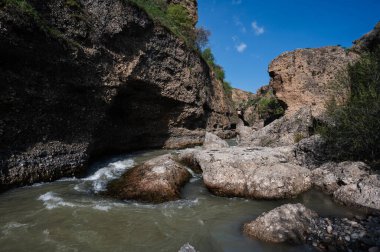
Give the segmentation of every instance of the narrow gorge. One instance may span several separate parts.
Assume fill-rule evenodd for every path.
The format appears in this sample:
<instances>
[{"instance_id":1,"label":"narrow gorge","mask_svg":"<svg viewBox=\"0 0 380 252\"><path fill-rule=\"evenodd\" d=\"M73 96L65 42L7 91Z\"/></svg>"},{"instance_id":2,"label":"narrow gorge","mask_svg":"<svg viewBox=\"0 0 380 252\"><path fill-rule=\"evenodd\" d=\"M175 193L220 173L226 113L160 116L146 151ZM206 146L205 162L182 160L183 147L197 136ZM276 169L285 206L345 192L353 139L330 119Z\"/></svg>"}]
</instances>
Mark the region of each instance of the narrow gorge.
<instances>
[{"instance_id":1,"label":"narrow gorge","mask_svg":"<svg viewBox=\"0 0 380 252\"><path fill-rule=\"evenodd\" d=\"M223 68L215 63L212 53L207 57L198 41L206 31L198 28L198 4L196 0L0 0L0 246L2 251L307 251L380 251L380 187L378 134L374 133L379 121L380 23L371 31L354 42L353 47L330 46L289 51L277 56L268 66L269 83L259 88L255 94L231 87L225 79ZM375 86L360 86L357 93L364 94L372 110L363 105L363 115L374 119L367 122L371 141L366 142L366 155L359 153L348 158L342 150L347 146L334 144L329 130L339 128L338 112L343 113L345 104L362 104L353 95L356 86L339 86L345 76L346 83L361 75L358 68L374 72L363 83L374 81Z\"/></svg>"}]
</instances>

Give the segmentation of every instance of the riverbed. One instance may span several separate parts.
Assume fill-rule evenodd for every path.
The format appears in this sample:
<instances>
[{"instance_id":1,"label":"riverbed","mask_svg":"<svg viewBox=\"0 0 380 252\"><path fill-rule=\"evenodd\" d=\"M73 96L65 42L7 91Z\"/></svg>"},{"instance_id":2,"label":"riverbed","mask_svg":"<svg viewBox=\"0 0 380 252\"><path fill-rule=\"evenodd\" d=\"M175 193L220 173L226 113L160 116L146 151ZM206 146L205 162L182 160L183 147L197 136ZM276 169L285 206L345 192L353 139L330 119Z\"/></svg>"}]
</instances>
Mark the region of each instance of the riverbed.
<instances>
[{"instance_id":1,"label":"riverbed","mask_svg":"<svg viewBox=\"0 0 380 252\"><path fill-rule=\"evenodd\" d=\"M333 202L330 197L316 191L309 191L294 199L275 201L250 200L238 198L226 198L213 196L203 184L202 178L196 174L183 189L181 200L156 205L139 203L130 201L118 201L102 196L108 182L116 178L128 169L151 158L169 152L161 150L140 152L127 155L108 157L92 165L86 177L81 179L69 178L50 183L45 183L16 189L0 194L0 251L177 251L182 245L189 243L199 251L209 252L214 251L314 251L311 247L304 246L278 245L269 244L247 238L241 231L243 223L252 220L262 213L285 203L300 203L324 216L351 217L358 213Z\"/></svg>"}]
</instances>

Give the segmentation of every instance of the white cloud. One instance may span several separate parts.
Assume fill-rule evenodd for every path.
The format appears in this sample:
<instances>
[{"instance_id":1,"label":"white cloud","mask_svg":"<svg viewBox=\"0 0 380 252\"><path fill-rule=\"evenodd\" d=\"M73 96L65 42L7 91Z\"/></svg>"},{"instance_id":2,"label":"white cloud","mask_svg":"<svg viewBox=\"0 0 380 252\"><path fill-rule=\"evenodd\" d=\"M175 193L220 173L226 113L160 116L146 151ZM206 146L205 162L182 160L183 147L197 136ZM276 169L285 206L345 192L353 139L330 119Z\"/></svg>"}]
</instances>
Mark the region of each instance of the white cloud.
<instances>
[{"instance_id":1,"label":"white cloud","mask_svg":"<svg viewBox=\"0 0 380 252\"><path fill-rule=\"evenodd\" d=\"M240 5L242 2L242 0L232 0L232 4L235 5Z\"/></svg>"},{"instance_id":2,"label":"white cloud","mask_svg":"<svg viewBox=\"0 0 380 252\"><path fill-rule=\"evenodd\" d=\"M257 22L258 21L254 21L253 23L252 21L252 27L255 32L256 35L258 36L264 33L265 31L264 27L262 26L260 27Z\"/></svg>"},{"instance_id":3,"label":"white cloud","mask_svg":"<svg viewBox=\"0 0 380 252\"><path fill-rule=\"evenodd\" d=\"M245 26L240 20L239 18L235 16L236 17L233 17L234 22L235 26L237 26L240 30L242 33L246 33L247 31L246 27Z\"/></svg>"},{"instance_id":4,"label":"white cloud","mask_svg":"<svg viewBox=\"0 0 380 252\"><path fill-rule=\"evenodd\" d=\"M247 46L246 44L242 42L243 43L241 43L237 45L236 46L236 50L240 53L242 53L246 50Z\"/></svg>"}]
</instances>

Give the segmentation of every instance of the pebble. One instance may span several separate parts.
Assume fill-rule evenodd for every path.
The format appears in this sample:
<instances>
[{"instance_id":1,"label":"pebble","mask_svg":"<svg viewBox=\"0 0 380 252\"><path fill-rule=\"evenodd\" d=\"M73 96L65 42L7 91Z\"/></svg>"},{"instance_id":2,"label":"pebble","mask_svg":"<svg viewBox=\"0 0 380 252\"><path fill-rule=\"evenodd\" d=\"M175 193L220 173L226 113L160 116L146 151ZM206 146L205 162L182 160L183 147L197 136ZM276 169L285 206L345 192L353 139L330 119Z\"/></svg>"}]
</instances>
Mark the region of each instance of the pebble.
<instances>
[{"instance_id":1,"label":"pebble","mask_svg":"<svg viewBox=\"0 0 380 252\"><path fill-rule=\"evenodd\" d=\"M327 228L327 232L330 234L331 234L333 229L332 226L328 226Z\"/></svg>"}]
</instances>

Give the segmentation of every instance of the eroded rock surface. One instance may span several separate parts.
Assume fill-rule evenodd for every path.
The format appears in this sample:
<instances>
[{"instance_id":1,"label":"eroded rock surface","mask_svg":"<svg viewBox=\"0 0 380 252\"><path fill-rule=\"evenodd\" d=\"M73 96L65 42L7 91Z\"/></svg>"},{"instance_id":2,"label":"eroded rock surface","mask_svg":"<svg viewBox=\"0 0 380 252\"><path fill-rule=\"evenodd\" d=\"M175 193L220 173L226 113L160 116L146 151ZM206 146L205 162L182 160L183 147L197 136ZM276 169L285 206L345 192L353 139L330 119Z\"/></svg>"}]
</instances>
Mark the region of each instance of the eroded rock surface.
<instances>
[{"instance_id":1,"label":"eroded rock surface","mask_svg":"<svg viewBox=\"0 0 380 252\"><path fill-rule=\"evenodd\" d=\"M280 243L284 242L288 243L307 244L321 251L371 251L368 249L375 248L380 245L380 216L359 217L354 219L340 218L323 218L313 211L300 204L286 204L264 213L251 222L244 225L243 232L247 235L252 238L274 243Z\"/></svg>"},{"instance_id":2,"label":"eroded rock surface","mask_svg":"<svg viewBox=\"0 0 380 252\"><path fill-rule=\"evenodd\" d=\"M332 194L335 200L345 205L368 209L371 210L380 211L380 176L375 174L370 174L370 168L365 164L361 162L348 162L336 163L333 162L327 163L312 171L312 179L314 186L329 194Z\"/></svg>"},{"instance_id":3,"label":"eroded rock surface","mask_svg":"<svg viewBox=\"0 0 380 252\"><path fill-rule=\"evenodd\" d=\"M319 216L313 211L308 209L301 204L286 204L267 212L265 212L253 221L244 225L244 233L249 236L266 242L279 243L286 242L300 244L305 243L306 239L312 230L314 219Z\"/></svg>"},{"instance_id":4,"label":"eroded rock surface","mask_svg":"<svg viewBox=\"0 0 380 252\"><path fill-rule=\"evenodd\" d=\"M180 188L190 179L191 175L185 167L176 162L170 154L167 155L159 156L127 171L121 178L111 182L107 187L107 193L113 197L124 200L134 200L146 202L160 203L173 200L176 200L180 198Z\"/></svg>"},{"instance_id":5,"label":"eroded rock surface","mask_svg":"<svg viewBox=\"0 0 380 252\"><path fill-rule=\"evenodd\" d=\"M203 174L203 180L207 188L216 195L225 196L233 196L260 199L276 199L293 197L307 190L311 187L310 171L297 165L291 163L289 158L293 149L289 147L279 148L269 148L255 147L251 148L235 147L230 147L217 150L188 150L178 156L179 160L184 160L189 164L194 164L202 170Z\"/></svg>"},{"instance_id":6,"label":"eroded rock surface","mask_svg":"<svg viewBox=\"0 0 380 252\"><path fill-rule=\"evenodd\" d=\"M241 135L239 145L244 146L265 146L270 147L287 146L292 145L311 135L313 128L313 117L311 113L311 109L309 107L305 107L300 109L297 113L285 115L283 118L278 119L261 129L256 131L252 131L251 135L247 137L247 133L249 133L249 129L239 129L238 131Z\"/></svg>"},{"instance_id":7,"label":"eroded rock surface","mask_svg":"<svg viewBox=\"0 0 380 252\"><path fill-rule=\"evenodd\" d=\"M205 141L204 139L203 147L207 149L212 149L225 148L229 147L228 143L224 140L213 134L209 132L207 132L205 136Z\"/></svg>"},{"instance_id":8,"label":"eroded rock surface","mask_svg":"<svg viewBox=\"0 0 380 252\"><path fill-rule=\"evenodd\" d=\"M313 115L317 117L321 115L325 110L325 102L329 100L331 93L330 84L335 78L336 74L350 63L354 62L359 56L355 53L337 46L332 46L323 48L309 49L300 49L282 54L271 62L269 66L269 73L271 77L270 84L274 91L276 96L288 106L286 114L292 114L296 112L301 108L305 106L310 106L312 110Z\"/></svg>"},{"instance_id":9,"label":"eroded rock surface","mask_svg":"<svg viewBox=\"0 0 380 252\"><path fill-rule=\"evenodd\" d=\"M26 0L27 4L35 15L31 15L16 1L9 1L0 8L0 76L1 82L0 109L0 190L41 181L50 181L65 176L80 175L91 159L99 155L148 148L179 148L202 144L206 128L213 130L215 125L220 131L230 129L233 110L220 82L214 80L207 65L196 52L165 28L154 22L143 11L127 1L116 0L104 1L77 0L73 6L64 0L50 0L44 1Z\"/></svg>"}]
</instances>

